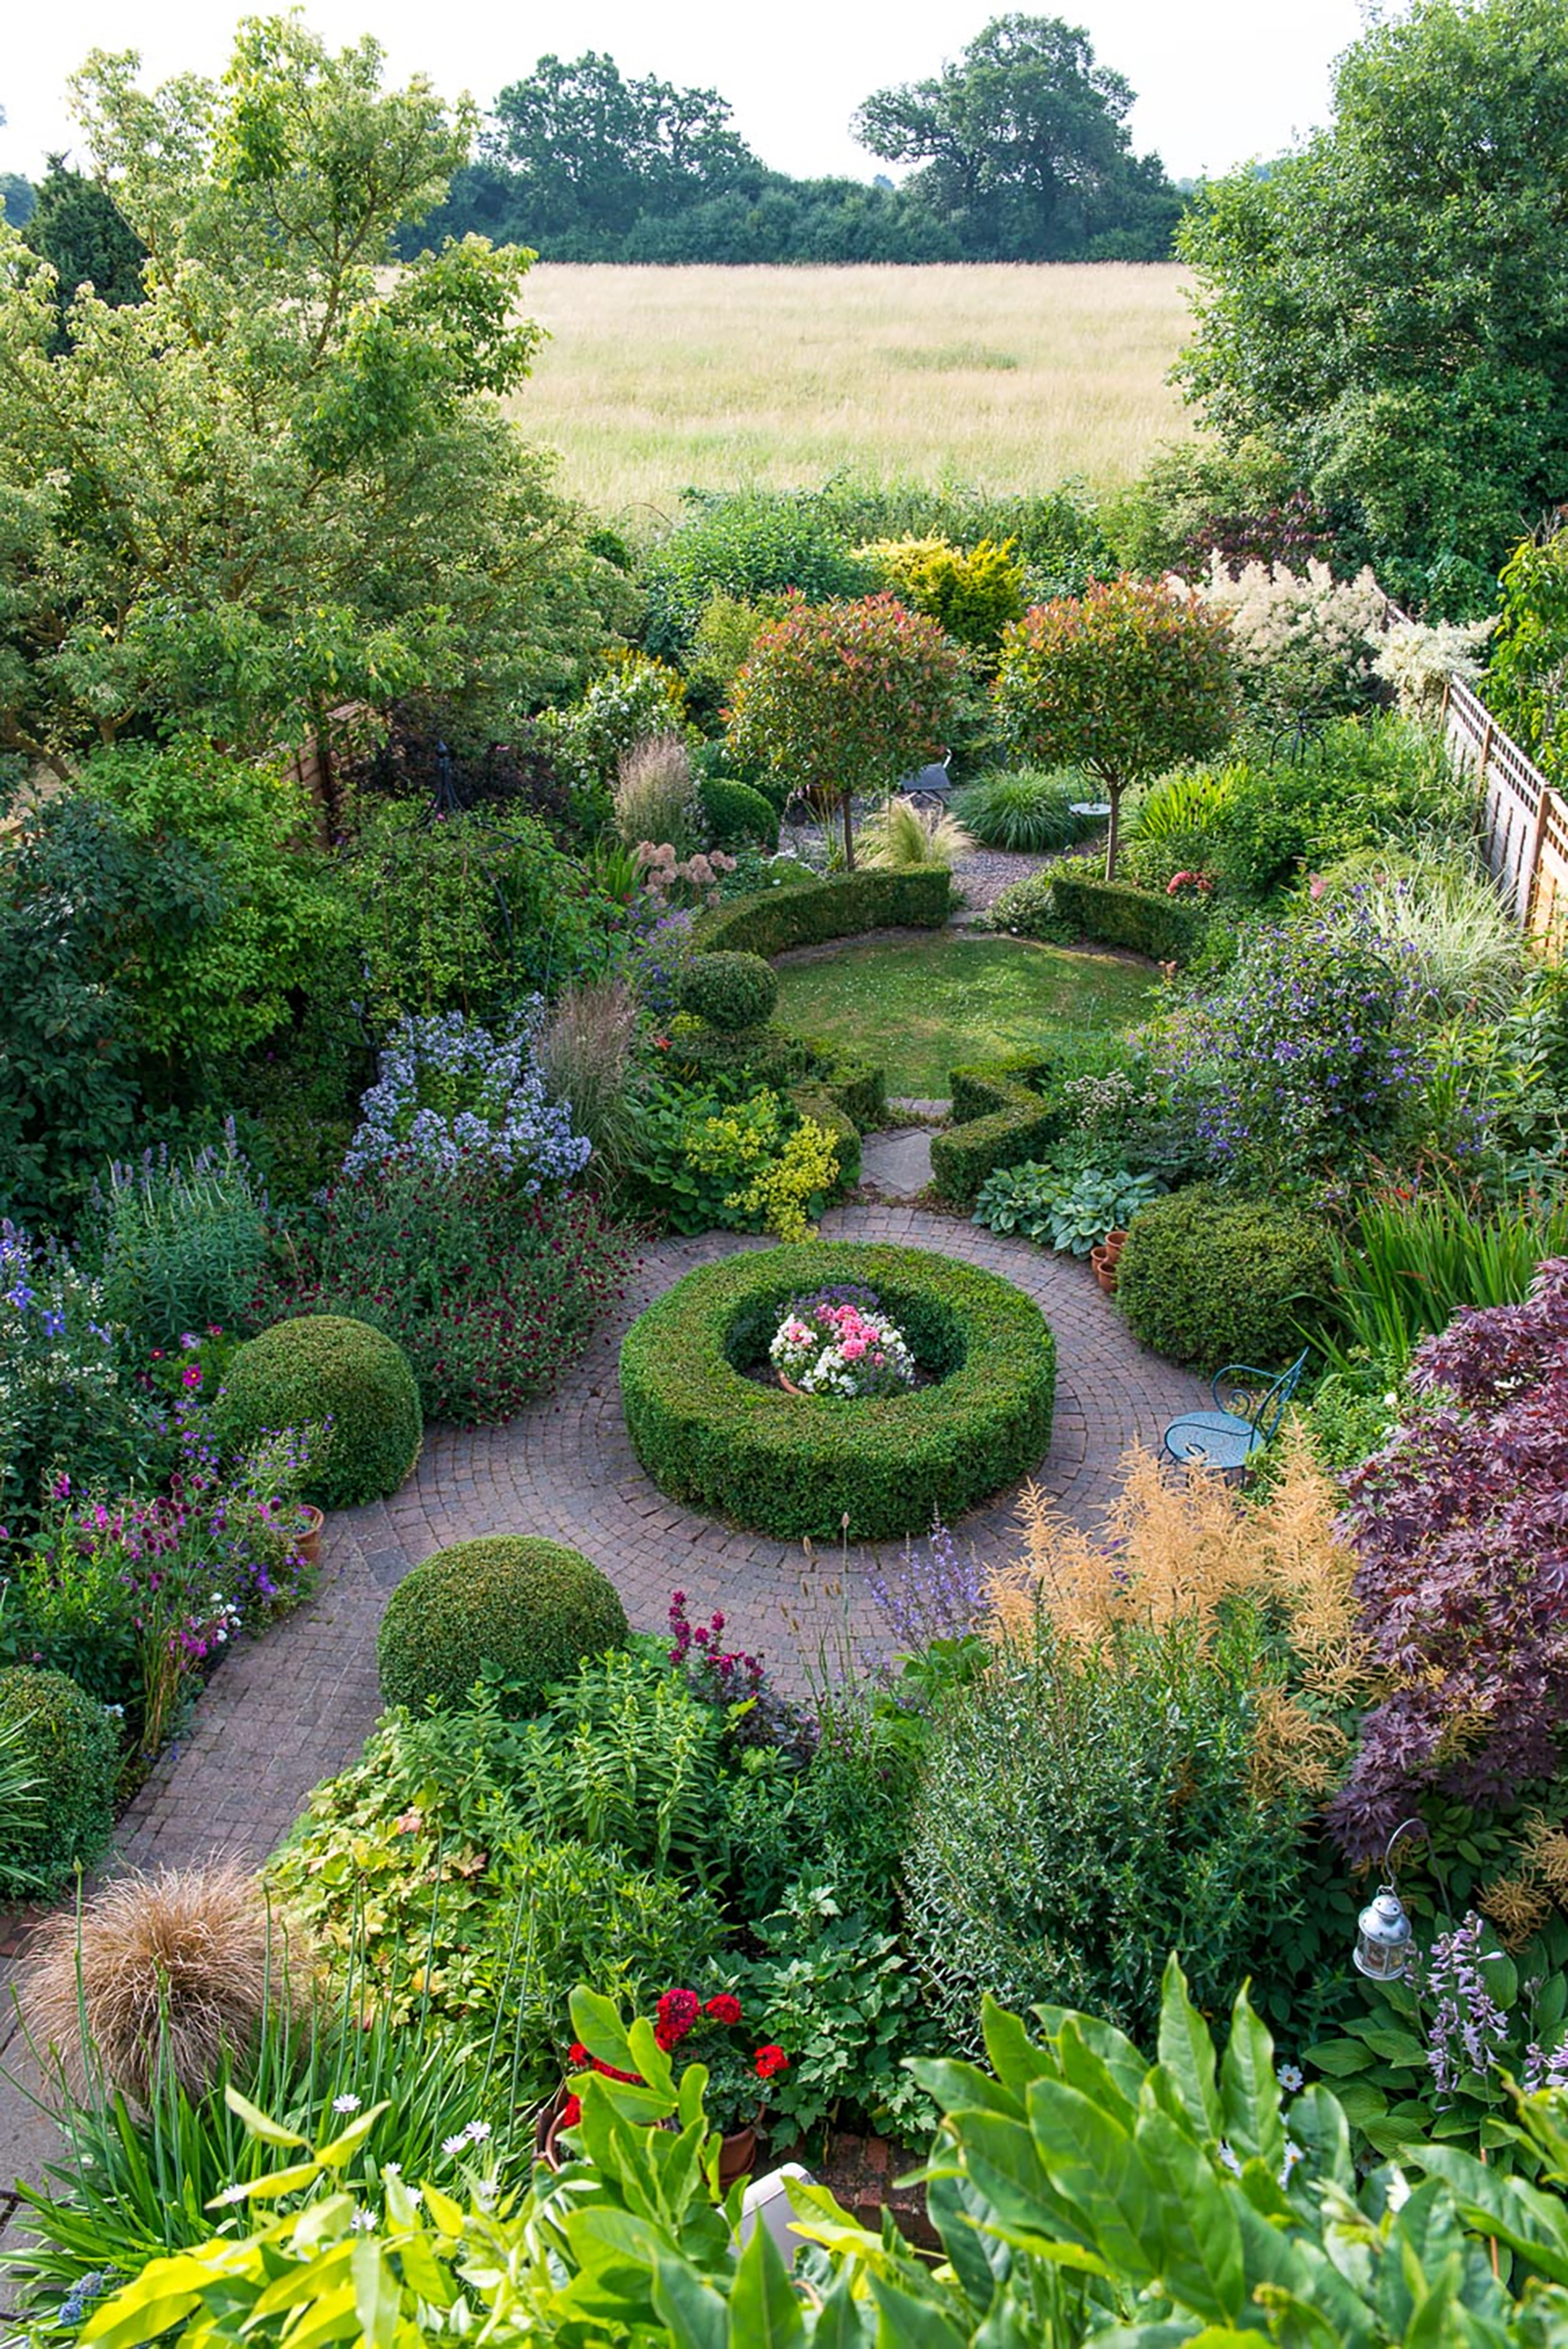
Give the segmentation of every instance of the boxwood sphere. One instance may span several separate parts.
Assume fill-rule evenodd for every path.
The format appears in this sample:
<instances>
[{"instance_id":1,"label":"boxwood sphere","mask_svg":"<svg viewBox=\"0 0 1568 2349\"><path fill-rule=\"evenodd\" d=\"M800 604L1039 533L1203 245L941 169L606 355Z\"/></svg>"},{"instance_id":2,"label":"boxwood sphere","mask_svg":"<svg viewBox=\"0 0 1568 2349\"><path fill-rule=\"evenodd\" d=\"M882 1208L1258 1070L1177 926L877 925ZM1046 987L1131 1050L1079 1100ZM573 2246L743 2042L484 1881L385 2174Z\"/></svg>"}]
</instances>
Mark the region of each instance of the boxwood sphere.
<instances>
[{"instance_id":1,"label":"boxwood sphere","mask_svg":"<svg viewBox=\"0 0 1568 2349\"><path fill-rule=\"evenodd\" d=\"M679 1009L722 1031L736 1033L761 1025L770 1018L778 998L778 981L774 970L760 954L721 950L695 955L679 979Z\"/></svg>"},{"instance_id":2,"label":"boxwood sphere","mask_svg":"<svg viewBox=\"0 0 1568 2349\"><path fill-rule=\"evenodd\" d=\"M438 1551L413 1570L394 1589L384 1617L377 1649L383 1701L422 1712L431 1699L443 1709L461 1709L485 1666L498 1672L509 1681L526 1711L537 1711L547 1685L568 1676L585 1659L625 1641L628 1627L623 1605L609 1579L588 1558L564 1545L532 1537L507 1536L467 1541Z\"/></svg>"},{"instance_id":3,"label":"boxwood sphere","mask_svg":"<svg viewBox=\"0 0 1568 2349\"><path fill-rule=\"evenodd\" d=\"M16 1730L20 1741L14 1755L34 1784L34 1805L9 1828L0 1822L0 1865L36 1872L51 1893L78 1863L91 1865L107 1844L114 1820L114 1799L119 1769L118 1734L115 1720L69 1677L57 1670L19 1666L0 1671L0 1727Z\"/></svg>"},{"instance_id":4,"label":"boxwood sphere","mask_svg":"<svg viewBox=\"0 0 1568 2349\"><path fill-rule=\"evenodd\" d=\"M325 1509L353 1506L392 1493L412 1471L422 1447L422 1417L417 1383L406 1356L392 1339L364 1322L338 1315L306 1315L279 1322L238 1350L229 1368L218 1409L219 1432L230 1447L245 1448L269 1431L332 1419L330 1431L312 1451L305 1497Z\"/></svg>"},{"instance_id":5,"label":"boxwood sphere","mask_svg":"<svg viewBox=\"0 0 1568 2349\"><path fill-rule=\"evenodd\" d=\"M1160 1353L1212 1374L1231 1362L1280 1368L1302 1349L1297 1325L1329 1300L1333 1262L1325 1227L1294 1209L1280 1208L1204 1185L1192 1185L1152 1203L1135 1216L1118 1262L1117 1302L1137 1338Z\"/></svg>"},{"instance_id":6,"label":"boxwood sphere","mask_svg":"<svg viewBox=\"0 0 1568 2349\"><path fill-rule=\"evenodd\" d=\"M997 1276L928 1251L890 1246L820 1242L743 1254L689 1273L637 1319L624 1339L621 1359L623 1404L628 1432L641 1465L666 1494L782 1539L839 1539L847 1515L850 1539L868 1541L927 1532L939 1511L948 1521L1038 1467L1049 1446L1054 1396L1056 1349L1039 1307ZM938 1383L888 1399L797 1397L742 1374L761 1359L790 1297L840 1281L870 1285Z\"/></svg>"}]
</instances>

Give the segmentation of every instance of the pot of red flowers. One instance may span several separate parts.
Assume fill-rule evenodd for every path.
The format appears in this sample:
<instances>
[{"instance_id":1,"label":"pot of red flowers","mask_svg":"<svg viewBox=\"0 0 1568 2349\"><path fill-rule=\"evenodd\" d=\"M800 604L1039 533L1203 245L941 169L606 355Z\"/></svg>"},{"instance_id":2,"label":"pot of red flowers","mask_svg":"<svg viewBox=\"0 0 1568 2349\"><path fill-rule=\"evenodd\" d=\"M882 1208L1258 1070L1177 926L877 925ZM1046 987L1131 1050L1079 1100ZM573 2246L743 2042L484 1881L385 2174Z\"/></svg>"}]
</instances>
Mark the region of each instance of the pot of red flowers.
<instances>
[{"instance_id":1,"label":"pot of red flowers","mask_svg":"<svg viewBox=\"0 0 1568 2349\"><path fill-rule=\"evenodd\" d=\"M670 2059L677 2078L691 2062L701 2062L710 2073L705 2101L710 2124L722 2135L717 2181L723 2192L752 2170L774 2083L790 2065L786 2051L772 2043L758 2044L746 2025L741 2001L729 1992L719 1992L704 2003L695 1991L677 1987L667 1991L658 2002L654 2035ZM580 2119L580 2100L567 2082L541 2117L535 2139L539 2156L550 2169L559 2169L572 2150L559 2142ZM622 2072L593 2056L579 2041L568 2050L573 2073L594 2072L635 2084L640 2075Z\"/></svg>"}]
</instances>

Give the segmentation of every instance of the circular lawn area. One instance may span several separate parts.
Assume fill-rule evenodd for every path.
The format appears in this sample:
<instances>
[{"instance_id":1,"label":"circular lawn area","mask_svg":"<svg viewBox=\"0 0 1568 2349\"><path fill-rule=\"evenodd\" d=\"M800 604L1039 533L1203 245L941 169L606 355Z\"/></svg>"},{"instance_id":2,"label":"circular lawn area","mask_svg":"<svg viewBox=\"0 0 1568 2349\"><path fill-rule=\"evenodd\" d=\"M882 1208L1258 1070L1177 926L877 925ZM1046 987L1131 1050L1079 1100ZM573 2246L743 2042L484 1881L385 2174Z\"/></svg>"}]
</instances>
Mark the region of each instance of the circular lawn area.
<instances>
[{"instance_id":1,"label":"circular lawn area","mask_svg":"<svg viewBox=\"0 0 1568 2349\"><path fill-rule=\"evenodd\" d=\"M922 1099L946 1098L951 1067L1038 1050L1047 1058L1053 1041L1067 1034L1131 1028L1147 1015L1158 975L1149 965L1104 953L1075 951L1009 938L940 933L929 939L852 944L826 955L810 954L776 964L780 985L777 1020L799 1034L833 1041L884 1066L890 1095Z\"/></svg>"}]
</instances>

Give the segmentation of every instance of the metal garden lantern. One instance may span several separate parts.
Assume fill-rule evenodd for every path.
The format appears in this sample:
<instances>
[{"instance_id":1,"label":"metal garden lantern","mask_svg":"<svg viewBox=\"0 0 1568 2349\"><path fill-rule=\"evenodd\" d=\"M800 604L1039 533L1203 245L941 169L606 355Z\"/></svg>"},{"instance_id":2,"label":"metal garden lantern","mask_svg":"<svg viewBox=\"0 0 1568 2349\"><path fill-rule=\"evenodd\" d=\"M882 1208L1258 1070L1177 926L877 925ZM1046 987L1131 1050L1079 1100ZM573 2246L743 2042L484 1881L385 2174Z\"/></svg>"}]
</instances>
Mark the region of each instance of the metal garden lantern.
<instances>
[{"instance_id":1,"label":"metal garden lantern","mask_svg":"<svg viewBox=\"0 0 1568 2349\"><path fill-rule=\"evenodd\" d=\"M1362 1974L1374 1980L1389 1981L1404 1978L1414 1947L1412 1927L1396 1891L1393 1852L1400 1837L1425 1825L1417 1819L1404 1821L1391 1836L1385 1850L1385 1879L1369 1904L1360 1912L1353 1963Z\"/></svg>"}]
</instances>

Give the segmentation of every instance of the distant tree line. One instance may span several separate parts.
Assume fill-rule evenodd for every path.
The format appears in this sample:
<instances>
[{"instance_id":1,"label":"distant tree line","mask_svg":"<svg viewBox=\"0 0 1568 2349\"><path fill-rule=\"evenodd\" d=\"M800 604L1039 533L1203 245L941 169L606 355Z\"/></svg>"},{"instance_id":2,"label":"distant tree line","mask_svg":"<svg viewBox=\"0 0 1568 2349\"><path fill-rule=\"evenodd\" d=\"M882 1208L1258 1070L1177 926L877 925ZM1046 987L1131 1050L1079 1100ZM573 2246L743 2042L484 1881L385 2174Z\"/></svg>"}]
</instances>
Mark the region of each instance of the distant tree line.
<instances>
[{"instance_id":1,"label":"distant tree line","mask_svg":"<svg viewBox=\"0 0 1568 2349\"><path fill-rule=\"evenodd\" d=\"M671 263L1159 260L1169 258L1183 201L1156 156L1135 156L1126 122L1135 93L1123 75L1097 64L1087 33L1057 19L1011 15L996 20L934 78L873 93L854 114L854 135L879 160L916 166L906 180L795 179L766 167L732 127L728 103L716 92L623 76L612 58L592 51L570 63L551 55L498 94L476 160L455 174L446 204L403 242L409 252L469 232L530 246L551 260Z\"/></svg>"}]
</instances>

